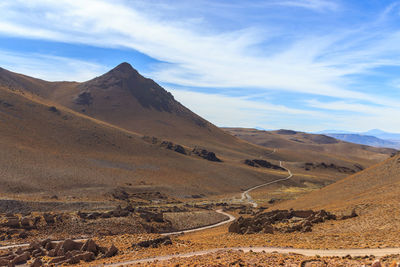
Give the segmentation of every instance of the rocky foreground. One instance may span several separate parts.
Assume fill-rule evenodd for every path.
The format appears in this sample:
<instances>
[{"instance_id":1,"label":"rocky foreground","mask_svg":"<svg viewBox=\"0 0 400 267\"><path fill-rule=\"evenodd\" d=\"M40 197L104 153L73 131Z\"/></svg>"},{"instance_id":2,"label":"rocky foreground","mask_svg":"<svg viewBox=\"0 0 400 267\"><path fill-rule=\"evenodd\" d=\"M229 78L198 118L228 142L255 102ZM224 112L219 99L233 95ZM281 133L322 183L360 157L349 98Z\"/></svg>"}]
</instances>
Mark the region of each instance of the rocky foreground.
<instances>
[{"instance_id":1,"label":"rocky foreground","mask_svg":"<svg viewBox=\"0 0 400 267\"><path fill-rule=\"evenodd\" d=\"M336 220L337 216L324 210L317 211L307 210L275 210L268 212L260 213L248 218L240 217L231 224L229 228L229 232L241 234L246 234L263 233L272 234L275 232L288 233L297 232L311 232L313 225L324 222L328 220ZM354 211L348 216L343 216L338 219L345 219L358 216Z\"/></svg>"},{"instance_id":2,"label":"rocky foreground","mask_svg":"<svg viewBox=\"0 0 400 267\"><path fill-rule=\"evenodd\" d=\"M0 251L0 266L12 266L30 263L30 266L35 267L43 266L44 264L48 265L76 264L82 262L80 261L89 262L103 258L108 258L114 256L118 253L118 249L113 244L108 248L98 246L93 240L89 239L84 242L77 242L70 239L59 242L55 242L47 239L45 240L31 243L28 247L24 248L20 247L16 249L4 251Z\"/></svg>"}]
</instances>

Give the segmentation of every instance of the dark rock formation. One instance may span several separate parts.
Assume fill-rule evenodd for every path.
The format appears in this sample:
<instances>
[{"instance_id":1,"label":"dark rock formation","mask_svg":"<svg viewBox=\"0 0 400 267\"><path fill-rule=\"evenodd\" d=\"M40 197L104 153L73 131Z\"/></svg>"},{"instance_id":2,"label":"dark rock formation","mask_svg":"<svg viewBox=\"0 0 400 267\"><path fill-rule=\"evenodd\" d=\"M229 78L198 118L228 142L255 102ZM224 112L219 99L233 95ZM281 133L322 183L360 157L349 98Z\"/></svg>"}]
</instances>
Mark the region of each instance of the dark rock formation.
<instances>
[{"instance_id":1,"label":"dark rock formation","mask_svg":"<svg viewBox=\"0 0 400 267\"><path fill-rule=\"evenodd\" d=\"M243 162L247 165L254 167L259 167L272 169L279 170L285 170L285 169L277 165L275 165L269 162L264 160L255 159L253 160L247 159Z\"/></svg>"},{"instance_id":2,"label":"dark rock formation","mask_svg":"<svg viewBox=\"0 0 400 267\"><path fill-rule=\"evenodd\" d=\"M185 155L187 154L186 151L183 146L182 146L178 144L174 144L173 142L168 141L164 141L159 145L162 147Z\"/></svg>"},{"instance_id":3,"label":"dark rock formation","mask_svg":"<svg viewBox=\"0 0 400 267\"><path fill-rule=\"evenodd\" d=\"M292 130L281 129L276 131L278 132L276 133L283 135L293 135L297 134L297 132Z\"/></svg>"},{"instance_id":4,"label":"dark rock formation","mask_svg":"<svg viewBox=\"0 0 400 267\"><path fill-rule=\"evenodd\" d=\"M192 152L192 153L201 157L207 160L215 162L221 162L223 161L218 158L217 158L214 152L207 151L207 150L202 148L196 147L195 147Z\"/></svg>"},{"instance_id":5,"label":"dark rock formation","mask_svg":"<svg viewBox=\"0 0 400 267\"><path fill-rule=\"evenodd\" d=\"M352 174L357 172L363 169L362 166L355 166L356 169L352 169L348 167L335 165L336 164L332 163L328 164L324 162L316 163L314 163L308 162L304 164L303 167L306 171L309 171L315 169L323 169L337 171L343 173L347 173Z\"/></svg>"},{"instance_id":6,"label":"dark rock formation","mask_svg":"<svg viewBox=\"0 0 400 267\"><path fill-rule=\"evenodd\" d=\"M229 232L241 234L266 233L282 232L287 233L298 231L303 232L308 232L312 231L312 225L314 224L323 222L327 220L335 220L336 216L324 210L317 211L307 210L300 210L296 211L292 210L275 210L268 212L255 214L253 217L247 218L240 217L229 226Z\"/></svg>"},{"instance_id":7,"label":"dark rock formation","mask_svg":"<svg viewBox=\"0 0 400 267\"><path fill-rule=\"evenodd\" d=\"M91 105L93 101L93 98L90 92L82 92L75 98L74 103L78 105Z\"/></svg>"}]
</instances>

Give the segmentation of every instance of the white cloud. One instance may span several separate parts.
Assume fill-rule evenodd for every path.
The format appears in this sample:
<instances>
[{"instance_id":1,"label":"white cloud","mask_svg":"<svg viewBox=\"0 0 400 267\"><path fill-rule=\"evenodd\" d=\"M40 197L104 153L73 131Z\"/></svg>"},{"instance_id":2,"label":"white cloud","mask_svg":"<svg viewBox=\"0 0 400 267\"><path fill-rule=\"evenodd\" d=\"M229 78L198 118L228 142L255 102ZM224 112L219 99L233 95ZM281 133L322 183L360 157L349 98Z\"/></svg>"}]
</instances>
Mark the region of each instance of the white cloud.
<instances>
[{"instance_id":1,"label":"white cloud","mask_svg":"<svg viewBox=\"0 0 400 267\"><path fill-rule=\"evenodd\" d=\"M330 10L334 10L338 9L338 5L336 2L323 0L280 0L278 1L274 1L273 3L277 5L287 6L294 7L298 7L315 10L318 11Z\"/></svg>"},{"instance_id":2,"label":"white cloud","mask_svg":"<svg viewBox=\"0 0 400 267\"><path fill-rule=\"evenodd\" d=\"M105 72L106 68L103 66L97 64L75 59L39 54L29 54L25 53L23 54L0 50L1 63L0 67L19 73L28 74L36 78L45 79L51 81L61 81L66 80L85 81L93 78Z\"/></svg>"},{"instance_id":3,"label":"white cloud","mask_svg":"<svg viewBox=\"0 0 400 267\"><path fill-rule=\"evenodd\" d=\"M320 95L348 100L324 103L308 102L310 107L340 111L365 112L387 122L388 111L397 105L396 101L374 94L350 89L353 83L349 76L365 74L380 66L398 66L400 61L400 35L398 30L387 31L383 20L393 8L383 14L371 24L328 32L284 32L279 35L279 26L274 32L252 25L244 28L228 29L210 28L206 16L182 19L163 16L161 10L149 8L146 2L91 0L82 1L64 0L53 1L47 0L26 1L20 0L3 0L0 4L2 12L0 19L0 34L73 43L81 43L98 46L132 48L165 63L159 65L148 75L161 82L191 87L210 87L222 92L227 88L240 90L251 88L261 93L273 90L311 95ZM228 97L221 94L204 94L174 90L178 98L191 108L194 96L202 100L204 107L193 105L193 109L217 124L223 125L226 118L233 122L246 124L254 121L255 125L261 125L261 119L254 119L256 114L266 121L285 115L292 116L300 115L322 117L320 113L284 107L279 105L263 104L241 98ZM14 70L47 79L68 79L85 80L105 71L103 67L82 61L42 55L31 55L23 56L0 51L0 64ZM303 8L318 11L336 11L340 8L336 2L324 0L270 0L265 5L283 6L287 8ZM387 110L357 103L362 101L389 106ZM273 50L267 44L281 38L287 41L272 44ZM173 12L179 8L175 6L168 11ZM160 3L159 8L167 8ZM52 66L61 66L58 70ZM228 110L225 115L221 110Z\"/></svg>"},{"instance_id":4,"label":"white cloud","mask_svg":"<svg viewBox=\"0 0 400 267\"><path fill-rule=\"evenodd\" d=\"M4 34L69 42L83 43L102 46L122 46L135 49L161 61L169 62L173 64L162 64L150 75L160 81L187 86L223 88L228 87L239 88L250 87L262 90L283 90L336 97L341 96L372 101L376 98L362 93L344 89L342 76L361 72L375 65L389 64L386 62L370 62L363 54L357 57L352 56L353 66L349 66L349 56L319 59L335 40L330 36L318 38L303 35L301 41L296 41L286 50L275 55L262 50L262 42L269 39L261 29L252 28L216 33L208 32L192 21L164 21L150 13L142 12L133 5L128 6L122 1L72 1L68 0L52 1L43 0L29 1L28 10L22 9L27 1L8 1L8 6L0 20L0 31ZM331 2L319 0L279 1L283 5L294 5L315 8L334 6ZM255 55L252 51L255 45L260 53ZM30 16L25 16L24 12L29 12ZM346 55L352 54L347 51Z\"/></svg>"},{"instance_id":5,"label":"white cloud","mask_svg":"<svg viewBox=\"0 0 400 267\"><path fill-rule=\"evenodd\" d=\"M184 90L179 90L166 88L173 94L175 98L196 113L206 118L218 126L245 127L253 127L258 126L270 129L284 128L287 123L285 119L297 121L303 121L309 118L326 118L326 115L317 111L312 111L288 107L284 105L279 105L251 100L249 100L244 97L236 97L213 93L203 93ZM304 124L300 129L306 129L307 125Z\"/></svg>"}]
</instances>

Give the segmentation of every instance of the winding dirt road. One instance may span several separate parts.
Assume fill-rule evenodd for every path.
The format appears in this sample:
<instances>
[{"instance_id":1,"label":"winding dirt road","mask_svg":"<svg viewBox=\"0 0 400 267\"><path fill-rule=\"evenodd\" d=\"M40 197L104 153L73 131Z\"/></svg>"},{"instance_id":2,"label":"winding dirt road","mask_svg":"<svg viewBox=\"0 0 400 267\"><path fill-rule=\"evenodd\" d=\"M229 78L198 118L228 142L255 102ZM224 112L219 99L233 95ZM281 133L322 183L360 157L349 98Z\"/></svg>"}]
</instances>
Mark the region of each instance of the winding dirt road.
<instances>
[{"instance_id":1,"label":"winding dirt road","mask_svg":"<svg viewBox=\"0 0 400 267\"><path fill-rule=\"evenodd\" d=\"M215 211L228 217L228 219L218 223L210 225L192 229L180 231L165 233L160 234L164 236L171 235L176 235L184 233L188 233L198 231L209 229L223 225L231 222L235 220L236 218L232 215L225 212L221 209ZM0 246L0 250L15 249L13 248L25 247L29 246L29 243L23 243L25 244L20 244L4 246ZM74 241L85 241L88 239L74 239ZM56 242L56 243L61 241L53 241Z\"/></svg>"},{"instance_id":2,"label":"winding dirt road","mask_svg":"<svg viewBox=\"0 0 400 267\"><path fill-rule=\"evenodd\" d=\"M124 262L105 265L106 266L120 266L134 264L144 263L148 263L156 261L163 261L179 257L183 258L188 257L204 255L220 251L239 250L246 252L252 251L255 252L278 253L294 253L303 255L308 256L337 256L342 257L348 255L353 257L360 256L366 256L373 255L377 257L381 257L387 255L400 253L400 248L393 248L371 249L340 249L324 250L304 249L288 248L266 247L233 247L231 248L219 248L199 251L181 254L169 255L129 261Z\"/></svg>"},{"instance_id":3,"label":"winding dirt road","mask_svg":"<svg viewBox=\"0 0 400 267\"><path fill-rule=\"evenodd\" d=\"M283 166L282 161L280 161L280 167L284 168L288 173L289 174L287 177L279 179L272 181L259 185L253 187L243 192L241 196L241 201L245 201L252 205L253 207L257 207L258 205L249 194L252 191L258 188L262 187L276 183L287 180L293 177L293 175L291 171Z\"/></svg>"},{"instance_id":4,"label":"winding dirt road","mask_svg":"<svg viewBox=\"0 0 400 267\"><path fill-rule=\"evenodd\" d=\"M150 258L140 259L104 265L105 266L119 266L143 263L148 263L156 261L163 261L178 257L190 257L208 254L220 251L239 250L246 252L253 251L253 252L280 253L295 253L307 256L337 256L342 257L348 255L353 256L351 257L372 255L379 257L392 254L400 254L400 248L396 248L358 249L357 248L351 249L329 249L325 250L307 249L288 248L270 247L232 247L230 248L217 248L186 253L153 257ZM258 206L249 194L252 191L258 188L283 181L287 180L293 177L293 175L291 171L283 166L282 161L280 161L280 166L287 171L289 175L287 177L268 182L251 188L243 192L241 196L241 201L246 201L254 207ZM174 235L204 230L220 226L234 221L236 218L232 215L225 212L220 209L215 211L228 217L228 219L224 221L211 225L187 230L167 233L163 233L162 235ZM17 248L27 246L30 244L20 244L18 245L12 245L0 247L0 250ZM85 239L79 239L78 241L85 241ZM275 152L275 148L271 154Z\"/></svg>"},{"instance_id":5,"label":"winding dirt road","mask_svg":"<svg viewBox=\"0 0 400 267\"><path fill-rule=\"evenodd\" d=\"M166 233L165 233L160 234L164 236L169 235L175 235L184 233L188 233L198 231L204 230L220 226L231 222L235 220L236 218L232 215L225 212L220 209L221 210L216 210L216 212L227 216L228 218L227 220L214 224L197 228L181 231Z\"/></svg>"}]
</instances>

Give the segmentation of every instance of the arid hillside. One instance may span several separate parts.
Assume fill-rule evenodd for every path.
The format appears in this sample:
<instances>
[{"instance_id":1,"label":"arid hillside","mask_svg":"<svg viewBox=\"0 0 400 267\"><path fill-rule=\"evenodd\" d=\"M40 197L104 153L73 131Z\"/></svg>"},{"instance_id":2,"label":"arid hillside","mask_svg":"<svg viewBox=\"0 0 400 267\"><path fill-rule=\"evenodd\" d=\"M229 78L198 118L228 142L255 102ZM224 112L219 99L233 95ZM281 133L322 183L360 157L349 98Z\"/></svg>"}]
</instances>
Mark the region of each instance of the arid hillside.
<instances>
[{"instance_id":1,"label":"arid hillside","mask_svg":"<svg viewBox=\"0 0 400 267\"><path fill-rule=\"evenodd\" d=\"M323 135L315 134L311 134L289 130L265 131L243 128L223 128L235 136L251 143L266 147L273 148L279 152L274 155L286 162L286 166L290 166L297 173L309 174L317 172L328 173L337 173L340 177L345 177L386 159L394 153L397 153L395 149L378 148L350 143L342 141Z\"/></svg>"},{"instance_id":2,"label":"arid hillside","mask_svg":"<svg viewBox=\"0 0 400 267\"><path fill-rule=\"evenodd\" d=\"M153 81L142 76L127 63L122 63L107 73L84 83L70 82L49 82L0 69L1 102L0 109L2 122L1 135L1 178L6 186L0 189L3 193L21 197L22 194L37 192L47 196L53 192L57 195L96 196L101 199L118 191L140 192L144 191L159 192L178 198L196 196L208 197L222 195L231 197L246 189L287 175L285 170L279 166L281 161L295 172L295 177L283 184L292 187L303 187L318 188L361 170L390 156L394 150L373 148L346 143L324 136L307 135L290 131L272 132L272 142L264 139L265 132L235 129L235 136L222 130L192 112L175 100L173 96ZM264 138L262 142L255 142L253 136L257 139ZM252 136L248 141L245 136ZM245 134L236 133L243 130Z\"/></svg>"},{"instance_id":3,"label":"arid hillside","mask_svg":"<svg viewBox=\"0 0 400 267\"><path fill-rule=\"evenodd\" d=\"M309 194L301 198L301 201L289 202L285 204L298 208L318 208L341 209L357 208L367 210L373 206L384 206L390 208L397 207L400 202L399 192L400 188L400 155L398 154L365 170L350 176L326 187Z\"/></svg>"},{"instance_id":4,"label":"arid hillside","mask_svg":"<svg viewBox=\"0 0 400 267\"><path fill-rule=\"evenodd\" d=\"M209 195L225 193L238 192L243 188L279 177L286 173L277 171L270 172L249 167L244 164L237 164L237 159L215 154L222 162L207 160L208 154L203 155L192 152L193 147L179 146L160 140L146 140L140 135L77 113L61 106L1 87L0 92L0 175L2 196L12 196L20 198L24 196L49 197L53 195L78 198L103 198L109 196L116 188L122 188L128 192L141 191L161 192L178 197L190 196L195 193ZM247 157L255 157L259 154L247 155Z\"/></svg>"},{"instance_id":5,"label":"arid hillside","mask_svg":"<svg viewBox=\"0 0 400 267\"><path fill-rule=\"evenodd\" d=\"M142 135L153 136L163 139L167 139L180 144L192 147L199 146L209 148L218 153L237 154L243 152L255 152L262 155L266 150L258 148L231 136L217 127L192 112L174 99L172 95L152 80L141 76L129 63L122 63L105 74L83 83L69 82L49 82L0 69L0 85L16 90L31 93L45 99L58 103L75 111L122 128L127 130L136 132Z\"/></svg>"}]
</instances>

